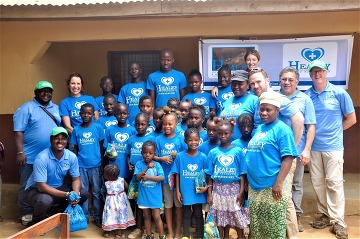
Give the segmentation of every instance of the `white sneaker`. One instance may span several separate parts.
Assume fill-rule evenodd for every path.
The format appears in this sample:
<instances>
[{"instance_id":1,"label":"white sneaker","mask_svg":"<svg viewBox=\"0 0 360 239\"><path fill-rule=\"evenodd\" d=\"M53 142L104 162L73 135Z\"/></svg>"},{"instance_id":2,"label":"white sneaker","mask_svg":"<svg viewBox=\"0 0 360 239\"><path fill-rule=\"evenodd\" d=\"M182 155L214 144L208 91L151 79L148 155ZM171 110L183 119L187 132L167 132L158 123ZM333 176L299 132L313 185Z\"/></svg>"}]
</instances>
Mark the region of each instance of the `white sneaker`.
<instances>
[{"instance_id":1,"label":"white sneaker","mask_svg":"<svg viewBox=\"0 0 360 239\"><path fill-rule=\"evenodd\" d=\"M129 239L131 239L140 238L142 234L142 231L139 229L137 228L131 232L128 236Z\"/></svg>"},{"instance_id":2,"label":"white sneaker","mask_svg":"<svg viewBox=\"0 0 360 239\"><path fill-rule=\"evenodd\" d=\"M26 215L25 215L21 217L21 221L22 225L27 226L31 221L32 223L33 217L33 215L32 214L28 214Z\"/></svg>"}]
</instances>

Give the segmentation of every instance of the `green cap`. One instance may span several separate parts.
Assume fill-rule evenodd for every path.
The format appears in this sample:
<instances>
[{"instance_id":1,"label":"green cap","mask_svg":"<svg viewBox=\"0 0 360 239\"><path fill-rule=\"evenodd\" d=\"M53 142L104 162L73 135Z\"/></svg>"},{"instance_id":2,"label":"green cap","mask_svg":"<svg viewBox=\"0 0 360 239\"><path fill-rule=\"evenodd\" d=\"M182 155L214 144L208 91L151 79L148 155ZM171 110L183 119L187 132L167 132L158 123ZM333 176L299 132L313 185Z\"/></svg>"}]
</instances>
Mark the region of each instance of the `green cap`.
<instances>
[{"instance_id":1,"label":"green cap","mask_svg":"<svg viewBox=\"0 0 360 239\"><path fill-rule=\"evenodd\" d=\"M66 135L68 138L68 133L66 129L62 127L57 127L53 128L53 129L51 133L51 136L55 136L62 133Z\"/></svg>"},{"instance_id":2,"label":"green cap","mask_svg":"<svg viewBox=\"0 0 360 239\"><path fill-rule=\"evenodd\" d=\"M316 60L312 62L311 62L308 68L308 71L311 72L312 68L317 67L322 69L327 70L327 67L324 61L320 60Z\"/></svg>"},{"instance_id":3,"label":"green cap","mask_svg":"<svg viewBox=\"0 0 360 239\"><path fill-rule=\"evenodd\" d=\"M39 90L45 88L49 88L53 90L54 90L54 89L51 83L47 81L43 80L45 81L42 81L38 82L35 88L35 90Z\"/></svg>"}]
</instances>

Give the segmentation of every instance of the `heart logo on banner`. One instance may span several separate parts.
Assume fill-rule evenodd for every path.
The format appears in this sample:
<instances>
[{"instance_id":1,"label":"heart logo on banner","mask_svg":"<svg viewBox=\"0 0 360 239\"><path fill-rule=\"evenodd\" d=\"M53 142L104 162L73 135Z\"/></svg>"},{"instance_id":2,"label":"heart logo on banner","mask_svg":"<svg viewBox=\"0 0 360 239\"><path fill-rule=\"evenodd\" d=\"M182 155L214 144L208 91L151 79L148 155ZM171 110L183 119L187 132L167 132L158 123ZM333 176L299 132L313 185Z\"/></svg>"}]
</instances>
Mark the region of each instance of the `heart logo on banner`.
<instances>
[{"instance_id":1,"label":"heart logo on banner","mask_svg":"<svg viewBox=\"0 0 360 239\"><path fill-rule=\"evenodd\" d=\"M105 122L105 126L108 127L113 125L117 125L118 121L117 123L117 120L113 120L111 121L107 121Z\"/></svg>"},{"instance_id":2,"label":"heart logo on banner","mask_svg":"<svg viewBox=\"0 0 360 239\"><path fill-rule=\"evenodd\" d=\"M131 94L132 94L137 97L138 97L145 91L141 88L135 88L131 89Z\"/></svg>"},{"instance_id":3,"label":"heart logo on banner","mask_svg":"<svg viewBox=\"0 0 360 239\"><path fill-rule=\"evenodd\" d=\"M198 167L198 165L196 164L188 164L187 167L190 171L195 171Z\"/></svg>"},{"instance_id":4,"label":"heart logo on banner","mask_svg":"<svg viewBox=\"0 0 360 239\"><path fill-rule=\"evenodd\" d=\"M314 49L306 48L304 48L301 52L302 57L308 61L311 62L319 59L324 55L325 51L323 48L318 47Z\"/></svg>"},{"instance_id":5,"label":"heart logo on banner","mask_svg":"<svg viewBox=\"0 0 360 239\"><path fill-rule=\"evenodd\" d=\"M165 146L166 149L169 150L173 149L175 145L173 144L175 143L166 143Z\"/></svg>"},{"instance_id":6,"label":"heart logo on banner","mask_svg":"<svg viewBox=\"0 0 360 239\"><path fill-rule=\"evenodd\" d=\"M161 77L161 82L166 85L168 86L172 84L174 82L174 78L172 77L163 77L162 79Z\"/></svg>"},{"instance_id":7,"label":"heart logo on banner","mask_svg":"<svg viewBox=\"0 0 360 239\"><path fill-rule=\"evenodd\" d=\"M230 92L222 94L222 98L225 100L226 100L233 97L234 96L233 92Z\"/></svg>"},{"instance_id":8,"label":"heart logo on banner","mask_svg":"<svg viewBox=\"0 0 360 239\"><path fill-rule=\"evenodd\" d=\"M241 103L234 103L230 105L229 104L229 109L232 110L234 110L240 107L241 105Z\"/></svg>"},{"instance_id":9,"label":"heart logo on banner","mask_svg":"<svg viewBox=\"0 0 360 239\"><path fill-rule=\"evenodd\" d=\"M91 132L84 132L83 135L83 137L88 139L89 138L93 135L92 134Z\"/></svg>"},{"instance_id":10,"label":"heart logo on banner","mask_svg":"<svg viewBox=\"0 0 360 239\"><path fill-rule=\"evenodd\" d=\"M79 109L80 111L81 106L87 102L83 101L81 102L76 102L75 104L75 108Z\"/></svg>"},{"instance_id":11,"label":"heart logo on banner","mask_svg":"<svg viewBox=\"0 0 360 239\"><path fill-rule=\"evenodd\" d=\"M260 132L255 135L255 139L258 141L263 138L267 135L267 132Z\"/></svg>"},{"instance_id":12,"label":"heart logo on banner","mask_svg":"<svg viewBox=\"0 0 360 239\"><path fill-rule=\"evenodd\" d=\"M143 142L135 142L135 147L137 148L141 148L143 144Z\"/></svg>"},{"instance_id":13,"label":"heart logo on banner","mask_svg":"<svg viewBox=\"0 0 360 239\"><path fill-rule=\"evenodd\" d=\"M202 105L206 103L207 102L206 98L202 97L200 98L196 98L194 99L194 103L198 105Z\"/></svg>"},{"instance_id":14,"label":"heart logo on banner","mask_svg":"<svg viewBox=\"0 0 360 239\"><path fill-rule=\"evenodd\" d=\"M232 164L234 160L234 157L231 155L221 155L218 157L218 161L225 167L226 167Z\"/></svg>"},{"instance_id":15,"label":"heart logo on banner","mask_svg":"<svg viewBox=\"0 0 360 239\"><path fill-rule=\"evenodd\" d=\"M119 142L123 143L124 142L129 138L129 134L125 133L124 134L122 133L116 133L115 135L115 139Z\"/></svg>"}]
</instances>

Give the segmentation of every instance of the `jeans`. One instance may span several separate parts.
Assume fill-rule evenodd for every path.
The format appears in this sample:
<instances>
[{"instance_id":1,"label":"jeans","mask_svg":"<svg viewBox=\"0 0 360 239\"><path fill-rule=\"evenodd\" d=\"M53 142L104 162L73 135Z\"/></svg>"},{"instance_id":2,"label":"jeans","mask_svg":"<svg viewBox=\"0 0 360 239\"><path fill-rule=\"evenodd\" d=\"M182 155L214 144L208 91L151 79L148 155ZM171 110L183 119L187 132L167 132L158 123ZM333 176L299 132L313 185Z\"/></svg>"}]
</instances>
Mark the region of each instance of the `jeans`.
<instances>
[{"instance_id":1,"label":"jeans","mask_svg":"<svg viewBox=\"0 0 360 239\"><path fill-rule=\"evenodd\" d=\"M29 214L33 214L33 208L27 203L26 196L25 188L28 180L30 177L33 171L33 165L31 164L27 164L23 167L20 167L20 185L18 191L18 203L20 212L20 216L23 216Z\"/></svg>"},{"instance_id":2,"label":"jeans","mask_svg":"<svg viewBox=\"0 0 360 239\"><path fill-rule=\"evenodd\" d=\"M186 237L190 238L190 228L192 211L193 209L195 219L196 221L196 235L198 235L194 238L203 238L204 232L204 219L202 213L202 204L195 204L191 205L184 205L182 206L183 220L182 219L183 225L183 236Z\"/></svg>"},{"instance_id":3,"label":"jeans","mask_svg":"<svg viewBox=\"0 0 360 239\"><path fill-rule=\"evenodd\" d=\"M72 185L66 184L56 188L59 190L64 192L64 197L58 197L52 196L48 194L42 193L37 190L37 188L31 188L26 191L26 199L29 204L33 209L33 223L36 223L46 218L47 218L49 210L53 204L58 204L61 211L64 211L69 204L65 197L66 192L72 191L71 186ZM89 195L87 191L82 188L80 191L81 198L79 204L83 204L87 199Z\"/></svg>"},{"instance_id":4,"label":"jeans","mask_svg":"<svg viewBox=\"0 0 360 239\"><path fill-rule=\"evenodd\" d=\"M101 221L102 215L101 207L101 203L100 199L102 182L102 177L99 175L100 167L96 167L92 168L79 168L82 187L83 188L87 191L89 191L89 186L90 186L92 190L94 215L93 213L94 220L98 220ZM88 220L89 219L90 215L88 208L88 200L82 204L82 208Z\"/></svg>"}]
</instances>

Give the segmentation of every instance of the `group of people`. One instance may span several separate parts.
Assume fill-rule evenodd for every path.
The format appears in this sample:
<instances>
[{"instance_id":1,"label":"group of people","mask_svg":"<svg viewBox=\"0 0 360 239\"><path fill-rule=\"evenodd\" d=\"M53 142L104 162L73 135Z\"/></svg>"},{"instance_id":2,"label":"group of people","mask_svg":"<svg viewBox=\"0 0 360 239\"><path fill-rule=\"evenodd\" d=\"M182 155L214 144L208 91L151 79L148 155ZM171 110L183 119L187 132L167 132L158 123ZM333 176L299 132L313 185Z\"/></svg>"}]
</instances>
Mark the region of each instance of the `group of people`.
<instances>
[{"instance_id":1,"label":"group of people","mask_svg":"<svg viewBox=\"0 0 360 239\"><path fill-rule=\"evenodd\" d=\"M146 238L152 238L151 223L153 217L160 238L190 238L190 224L195 218L196 232L195 238L203 238L204 224L203 210L212 214L219 230L220 238L229 238L230 227L236 230L238 238L242 238L250 232L251 238L297 238L304 229L300 222L304 165L309 164L311 180L317 196L319 212L323 215L312 226L320 229L331 225L336 238L348 238L344 218L343 157L343 131L356 123L355 111L350 97L347 92L333 85L326 78L327 66L321 59L313 62L307 67L314 85L304 93L298 90L299 72L290 66L285 68L279 73L280 92L272 91L266 70L259 68L260 54L254 49L245 54L246 69L233 72L226 64L218 70L219 86L209 93L202 90L202 74L197 70L192 70L186 79L183 73L172 68L175 59L171 49L163 49L160 54L160 69L149 76L146 82L142 80L142 69L138 62L131 63L129 69L131 81L122 87L118 95L112 93L113 83L110 77L101 77L100 84L103 94L96 98L83 93L84 80L79 72L69 75L67 79L69 94L58 106L51 101L54 88L49 81L40 81L35 88L33 101L25 103L14 113L14 128L17 153L16 161L21 168L21 177L19 191L19 204L22 223L28 225L41 221L56 207L61 210L69 203L80 203L88 220L92 216L96 225L102 228L104 237L110 237L111 231L116 230L115 238L136 238L142 235L144 222ZM139 185L136 199L128 199L127 192L129 186ZM204 172L207 184L195 187L195 179ZM74 191L82 199L72 202L68 196ZM135 225L134 230L127 236L122 230ZM164 210L167 231L166 236L161 214ZM187 93L184 89L188 86L191 92ZM89 204L89 191L92 196Z\"/></svg>"}]
</instances>

